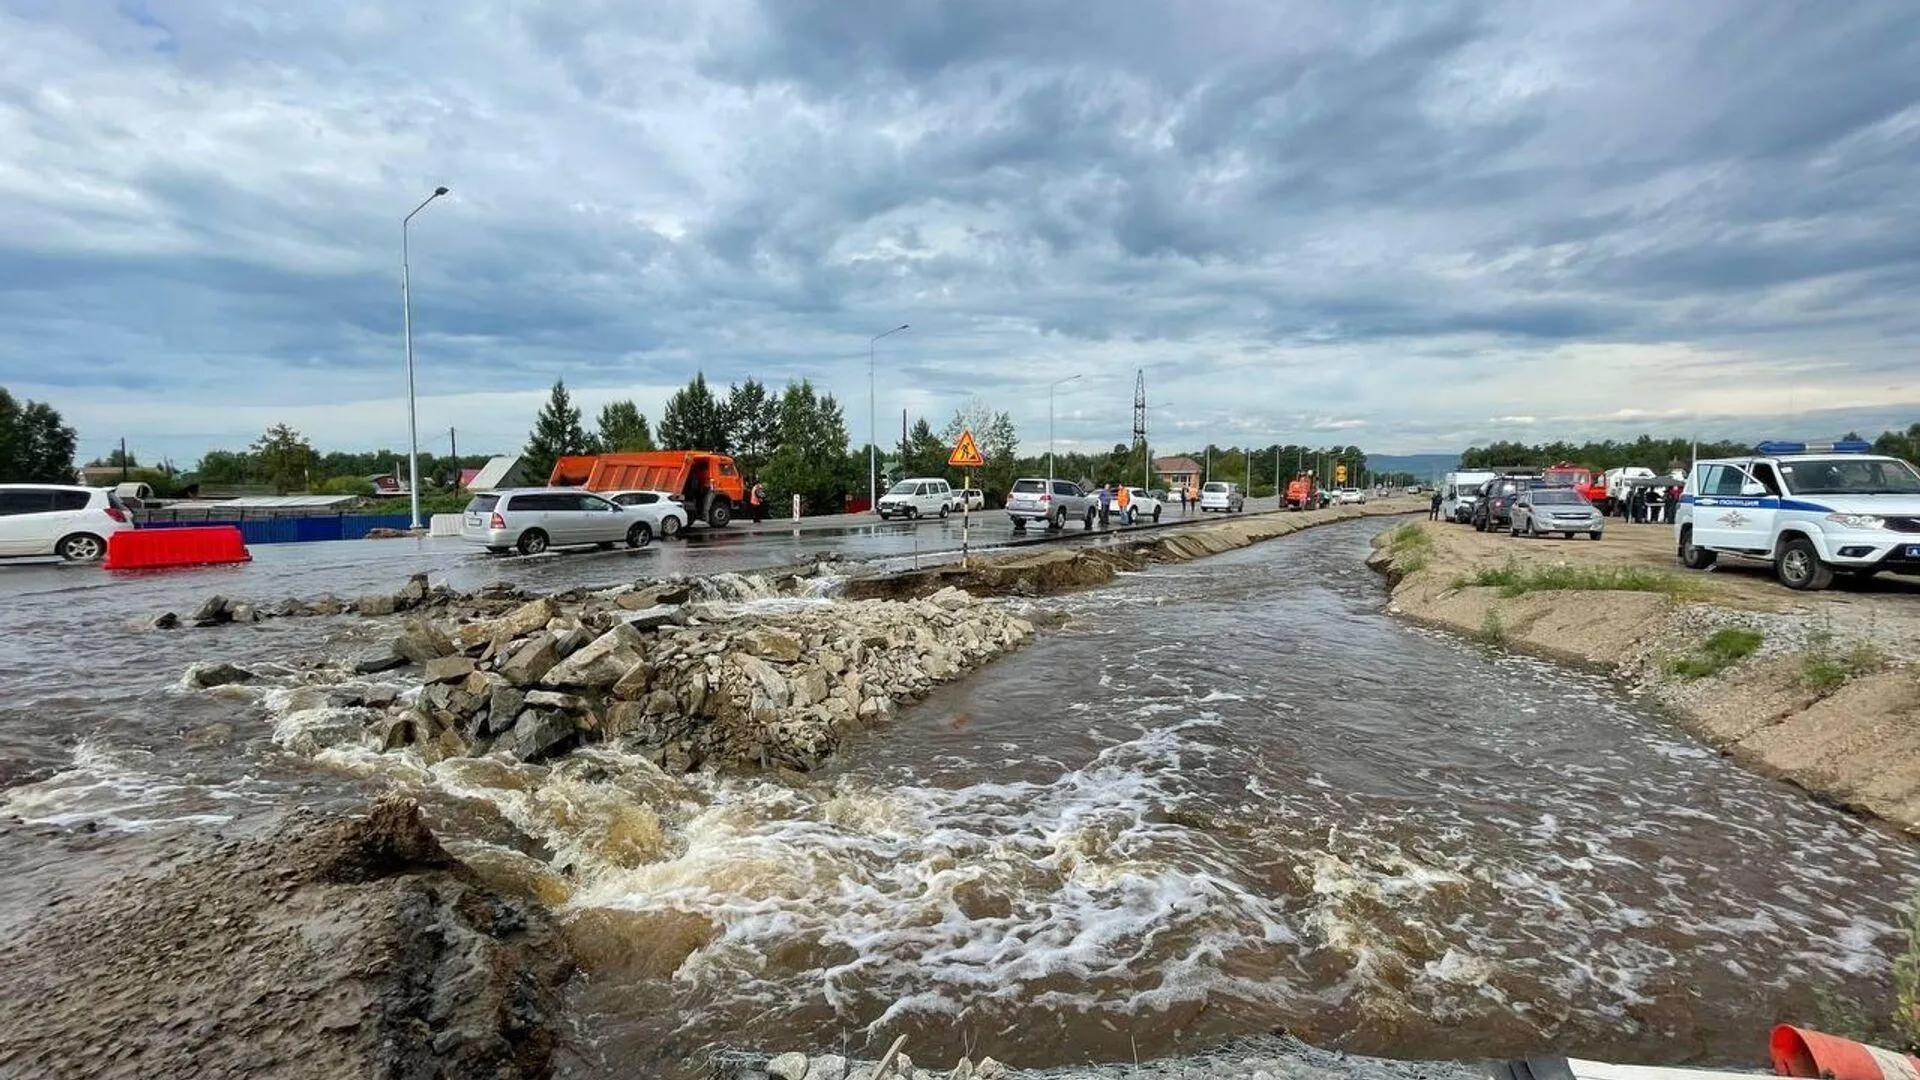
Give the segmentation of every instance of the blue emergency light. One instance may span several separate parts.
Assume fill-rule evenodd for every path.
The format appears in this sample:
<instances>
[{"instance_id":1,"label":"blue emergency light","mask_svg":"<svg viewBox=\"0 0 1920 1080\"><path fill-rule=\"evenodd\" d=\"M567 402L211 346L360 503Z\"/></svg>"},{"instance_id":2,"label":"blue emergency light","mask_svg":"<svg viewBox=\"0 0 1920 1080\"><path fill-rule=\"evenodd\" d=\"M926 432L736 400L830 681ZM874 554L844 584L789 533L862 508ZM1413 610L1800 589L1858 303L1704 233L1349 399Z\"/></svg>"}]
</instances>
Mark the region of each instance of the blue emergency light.
<instances>
[{"instance_id":1,"label":"blue emergency light","mask_svg":"<svg viewBox=\"0 0 1920 1080\"><path fill-rule=\"evenodd\" d=\"M1758 444L1755 448L1756 453L1766 456L1792 455L1814 453L1837 453L1846 454L1867 453L1872 450L1871 444L1863 440L1840 440L1829 443L1814 443L1787 441L1768 441Z\"/></svg>"}]
</instances>

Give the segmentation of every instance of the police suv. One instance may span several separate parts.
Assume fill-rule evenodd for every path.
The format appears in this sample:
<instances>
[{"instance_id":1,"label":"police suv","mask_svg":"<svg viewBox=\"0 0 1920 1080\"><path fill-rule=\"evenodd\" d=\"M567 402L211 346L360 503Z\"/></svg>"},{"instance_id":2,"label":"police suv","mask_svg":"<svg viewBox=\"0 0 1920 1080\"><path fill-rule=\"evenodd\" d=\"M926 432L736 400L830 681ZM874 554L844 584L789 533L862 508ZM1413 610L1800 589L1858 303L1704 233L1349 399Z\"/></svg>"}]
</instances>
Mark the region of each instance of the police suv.
<instances>
[{"instance_id":1,"label":"police suv","mask_svg":"<svg viewBox=\"0 0 1920 1080\"><path fill-rule=\"evenodd\" d=\"M1708 569L1721 555L1771 561L1780 582L1795 590L1827 588L1837 570L1865 577L1884 571L1920 575L1920 471L1898 458L1871 454L1866 442L1848 440L1829 444L1770 442L1757 445L1755 456L1698 461L1687 481L1676 516L1676 536L1680 561L1691 569Z\"/></svg>"}]
</instances>

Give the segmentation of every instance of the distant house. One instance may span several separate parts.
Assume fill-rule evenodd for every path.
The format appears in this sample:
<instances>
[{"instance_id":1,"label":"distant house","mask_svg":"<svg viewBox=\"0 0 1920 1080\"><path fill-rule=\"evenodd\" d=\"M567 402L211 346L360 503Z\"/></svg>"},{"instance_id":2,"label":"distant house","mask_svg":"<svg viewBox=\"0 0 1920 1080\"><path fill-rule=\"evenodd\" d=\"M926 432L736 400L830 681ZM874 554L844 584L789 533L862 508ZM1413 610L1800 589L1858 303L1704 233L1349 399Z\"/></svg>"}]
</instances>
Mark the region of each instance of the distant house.
<instances>
[{"instance_id":1,"label":"distant house","mask_svg":"<svg viewBox=\"0 0 1920 1080\"><path fill-rule=\"evenodd\" d=\"M372 485L374 495L384 497L407 495L410 490L405 480L396 473L383 473L365 477L366 481Z\"/></svg>"},{"instance_id":2,"label":"distant house","mask_svg":"<svg viewBox=\"0 0 1920 1080\"><path fill-rule=\"evenodd\" d=\"M1155 458L1151 465L1162 487L1170 492L1180 489L1197 486L1203 479L1203 466L1189 457Z\"/></svg>"},{"instance_id":3,"label":"distant house","mask_svg":"<svg viewBox=\"0 0 1920 1080\"><path fill-rule=\"evenodd\" d=\"M460 468L458 474L457 487L464 490L470 489L474 481L482 473L480 468Z\"/></svg>"}]
</instances>

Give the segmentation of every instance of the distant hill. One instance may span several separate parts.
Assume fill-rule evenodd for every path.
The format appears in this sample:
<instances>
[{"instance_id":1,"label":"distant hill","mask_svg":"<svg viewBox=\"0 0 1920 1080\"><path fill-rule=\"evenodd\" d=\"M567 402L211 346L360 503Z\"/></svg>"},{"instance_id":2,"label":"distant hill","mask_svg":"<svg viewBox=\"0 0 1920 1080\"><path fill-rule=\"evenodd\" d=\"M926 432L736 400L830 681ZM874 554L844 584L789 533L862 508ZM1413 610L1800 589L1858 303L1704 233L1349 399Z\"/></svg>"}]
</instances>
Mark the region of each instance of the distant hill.
<instances>
[{"instance_id":1,"label":"distant hill","mask_svg":"<svg viewBox=\"0 0 1920 1080\"><path fill-rule=\"evenodd\" d=\"M1368 454L1367 467L1370 472L1381 473L1406 472L1424 481L1436 480L1447 472L1457 470L1460 459L1459 453L1432 453L1428 454L1397 455Z\"/></svg>"}]
</instances>

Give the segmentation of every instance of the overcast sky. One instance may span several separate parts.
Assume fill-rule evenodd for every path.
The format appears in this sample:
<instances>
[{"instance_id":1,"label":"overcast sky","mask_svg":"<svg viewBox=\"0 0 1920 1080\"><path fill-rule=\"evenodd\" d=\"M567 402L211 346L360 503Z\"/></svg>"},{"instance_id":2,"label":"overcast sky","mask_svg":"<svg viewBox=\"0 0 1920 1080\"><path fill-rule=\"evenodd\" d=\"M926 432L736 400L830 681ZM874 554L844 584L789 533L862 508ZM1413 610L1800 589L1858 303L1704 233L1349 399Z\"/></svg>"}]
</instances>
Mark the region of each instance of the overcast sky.
<instances>
[{"instance_id":1,"label":"overcast sky","mask_svg":"<svg viewBox=\"0 0 1920 1080\"><path fill-rule=\"evenodd\" d=\"M286 420L324 449L405 445L399 220L438 183L453 189L412 222L413 307L423 440L475 451L517 448L555 377L589 407L631 395L649 416L699 367L711 381L810 379L841 398L857 442L868 434L868 338L903 322L913 327L878 344L880 431L897 432L902 407L940 423L972 393L1011 411L1029 447L1045 446L1050 381L1080 374L1057 398L1060 445L1105 446L1128 437L1135 369L1145 369L1155 445L1344 440L1386 453L1455 449L1487 439L1659 434L1823 436L1920 420L1920 3L1735 0L1569 3L1316 0L468 0L453 4L335 0L0 0L0 385L63 410L92 457L124 434L142 454L188 461Z\"/></svg>"}]
</instances>

